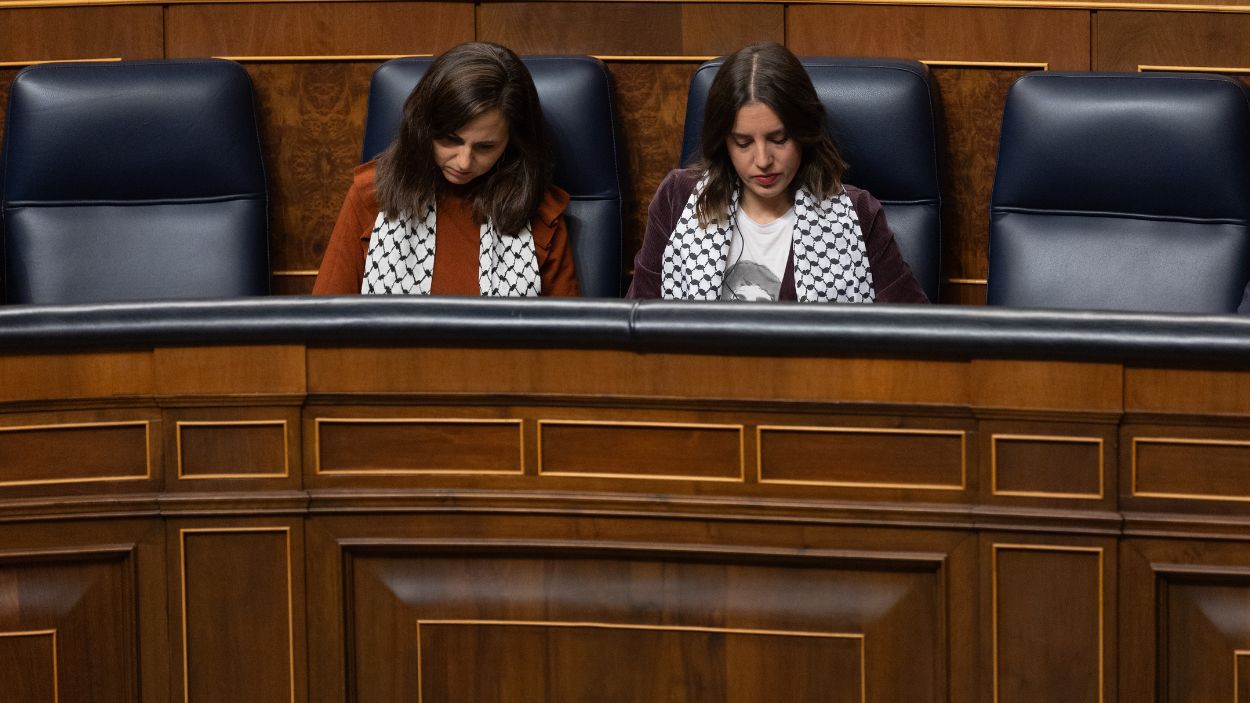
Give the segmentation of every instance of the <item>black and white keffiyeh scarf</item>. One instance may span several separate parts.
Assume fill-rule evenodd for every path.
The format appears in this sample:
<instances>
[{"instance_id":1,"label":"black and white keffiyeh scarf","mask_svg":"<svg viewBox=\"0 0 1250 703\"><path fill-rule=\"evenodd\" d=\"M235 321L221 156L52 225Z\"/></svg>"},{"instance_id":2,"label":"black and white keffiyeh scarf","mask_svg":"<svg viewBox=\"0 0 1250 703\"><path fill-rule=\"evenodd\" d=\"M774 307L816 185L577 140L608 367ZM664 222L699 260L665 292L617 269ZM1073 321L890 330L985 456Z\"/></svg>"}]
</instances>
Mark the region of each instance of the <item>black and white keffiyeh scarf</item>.
<instances>
[{"instance_id":1,"label":"black and white keffiyeh scarf","mask_svg":"<svg viewBox=\"0 0 1250 703\"><path fill-rule=\"evenodd\" d=\"M799 188L795 202L796 222L793 235L794 275L797 299L803 302L872 302L875 298L872 275L868 265L863 237L853 205L845 192L818 202L803 188ZM706 179L700 179L686 203L662 257L661 294L664 299L713 300L719 299L736 219L740 189L733 190L728 215L705 228L700 226L694 206L706 183Z\"/></svg>"},{"instance_id":2,"label":"black and white keffiyeh scarf","mask_svg":"<svg viewBox=\"0 0 1250 703\"><path fill-rule=\"evenodd\" d=\"M372 231L361 290L361 294L408 294L429 295L431 287L436 245L436 209L431 203L420 220L403 213L394 222L379 212ZM540 295L541 282L532 229L529 223L515 236L501 236L488 220L480 229L479 252L479 288L481 296L502 297L523 297Z\"/></svg>"}]
</instances>

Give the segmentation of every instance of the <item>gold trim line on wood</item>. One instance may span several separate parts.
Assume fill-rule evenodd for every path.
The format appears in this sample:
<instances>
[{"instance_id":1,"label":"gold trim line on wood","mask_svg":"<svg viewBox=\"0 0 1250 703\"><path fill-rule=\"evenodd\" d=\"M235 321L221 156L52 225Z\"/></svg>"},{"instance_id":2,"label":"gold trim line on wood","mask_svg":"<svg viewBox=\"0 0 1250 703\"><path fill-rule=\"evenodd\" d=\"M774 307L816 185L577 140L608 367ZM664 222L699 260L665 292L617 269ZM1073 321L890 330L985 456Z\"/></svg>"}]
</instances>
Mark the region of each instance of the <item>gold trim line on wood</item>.
<instances>
[{"instance_id":1,"label":"gold trim line on wood","mask_svg":"<svg viewBox=\"0 0 1250 703\"><path fill-rule=\"evenodd\" d=\"M394 59L433 56L429 54L384 54L370 55L267 55L245 56L214 56L213 58L229 60L241 63L271 63L326 62L335 61L340 62L363 61L386 61Z\"/></svg>"},{"instance_id":2,"label":"gold trim line on wood","mask_svg":"<svg viewBox=\"0 0 1250 703\"><path fill-rule=\"evenodd\" d=\"M920 59L919 62L929 67L952 68L1018 69L1037 70L1045 71L1049 70L1049 62L990 61L973 61L930 59ZM971 280L981 280L979 279L967 279Z\"/></svg>"},{"instance_id":3,"label":"gold trim line on wood","mask_svg":"<svg viewBox=\"0 0 1250 703\"><path fill-rule=\"evenodd\" d=\"M273 277L314 277L319 274L319 270L315 269L310 270L273 270L270 275Z\"/></svg>"},{"instance_id":4,"label":"gold trim line on wood","mask_svg":"<svg viewBox=\"0 0 1250 703\"><path fill-rule=\"evenodd\" d=\"M114 427L143 426L145 431L145 473L141 476L108 476L66 479L43 479L8 481L0 481L0 487L9 486L54 485L77 483L92 483L116 481L150 480L152 475L151 438L151 421L147 420L93 422L0 427L0 432L35 431L53 429L75 429L95 427Z\"/></svg>"},{"instance_id":5,"label":"gold trim line on wood","mask_svg":"<svg viewBox=\"0 0 1250 703\"><path fill-rule=\"evenodd\" d=\"M1242 440L1221 440L1186 438L1154 437L1134 437L1132 440L1130 470L1131 485L1130 490L1131 495L1137 497L1165 498L1201 500L1217 500L1241 502L1250 502L1250 495L1206 494L1196 494L1138 491L1138 444L1172 444L1241 447L1250 447L1250 441Z\"/></svg>"},{"instance_id":6,"label":"gold trim line on wood","mask_svg":"<svg viewBox=\"0 0 1250 703\"><path fill-rule=\"evenodd\" d=\"M177 480L225 479L286 478L290 477L289 450L289 434L286 419L278 420L216 421L177 421L175 430L176 446ZM185 425L189 427L240 426L258 426L261 425L281 425L283 433L283 465L284 469L282 473L253 473L233 474L227 473L186 476L183 472L182 449L182 429Z\"/></svg>"},{"instance_id":7,"label":"gold trim line on wood","mask_svg":"<svg viewBox=\"0 0 1250 703\"><path fill-rule=\"evenodd\" d=\"M0 631L0 638L38 636L50 636L52 640L52 665L53 695L54 693L53 703L59 703L59 680L58 649L57 628L52 629L21 631Z\"/></svg>"},{"instance_id":8,"label":"gold trim line on wood","mask_svg":"<svg viewBox=\"0 0 1250 703\"><path fill-rule=\"evenodd\" d=\"M965 490L967 486L967 432L962 430L907 429L899 428L847 427L797 426L758 425L756 429L756 481L761 484L784 485L800 485L880 489L902 489L954 491ZM779 479L764 479L762 463L762 434L764 430L817 433L870 434L894 434L928 436L958 436L960 440L960 481L958 485L948 484L892 483Z\"/></svg>"},{"instance_id":9,"label":"gold trim line on wood","mask_svg":"<svg viewBox=\"0 0 1250 703\"><path fill-rule=\"evenodd\" d=\"M537 420L537 476L547 476L588 478L614 478L648 480L676 480L696 482L745 483L745 424L690 423L633 421L577 420ZM544 424L564 426L645 427L667 429L690 429L737 430L739 438L739 473L737 478L658 474L634 474L599 472L543 471L543 428Z\"/></svg>"},{"instance_id":10,"label":"gold trim line on wood","mask_svg":"<svg viewBox=\"0 0 1250 703\"><path fill-rule=\"evenodd\" d=\"M282 533L285 539L288 611L288 655L290 702L296 703L294 640L294 615L293 576L290 531L290 526L272 526L268 527L227 527L179 528L179 569L181 600L179 605L181 613L182 671L184 698L184 703L190 703L189 692L187 625L185 542L187 533L196 534L223 533L233 534L244 533Z\"/></svg>"},{"instance_id":11,"label":"gold trim line on wood","mask_svg":"<svg viewBox=\"0 0 1250 703\"><path fill-rule=\"evenodd\" d=\"M999 550L1028 551L1046 551L1066 553L1086 553L1097 554L1098 558L1097 572L1098 584L1097 614L1098 624L1098 702L1103 703L1105 684L1105 649L1104 576L1104 549L1100 547L1089 547L1070 545L1049 545L1018 543L993 543L991 547L991 591L992 603L991 608L992 622L991 626L992 646L992 703L999 703L998 650L998 556Z\"/></svg>"},{"instance_id":12,"label":"gold trim line on wood","mask_svg":"<svg viewBox=\"0 0 1250 703\"><path fill-rule=\"evenodd\" d=\"M524 421L520 419L474 418L333 418L319 417L314 419L314 475L343 476L398 476L421 475L478 475L491 476L506 475L511 476L524 475L525 460ZM323 470L321 464L321 449L320 442L321 426L323 422L327 424L497 424L502 425L513 424L517 425L519 445L518 470L476 470L400 469L339 470Z\"/></svg>"},{"instance_id":13,"label":"gold trim line on wood","mask_svg":"<svg viewBox=\"0 0 1250 703\"><path fill-rule=\"evenodd\" d=\"M418 703L423 701L422 682L421 625L524 626L574 629L572 628L674 632L691 632L736 635L858 640L861 677L861 703L866 702L866 635L858 633L795 631L687 626L642 625L627 623L570 622L549 621L465 620L426 620L418 619L416 623L417 679Z\"/></svg>"},{"instance_id":14,"label":"gold trim line on wood","mask_svg":"<svg viewBox=\"0 0 1250 703\"><path fill-rule=\"evenodd\" d=\"M1237 665L1238 658L1243 657L1250 657L1250 650L1234 650L1234 669L1233 673L1234 693L1234 698L1233 703L1240 703L1239 691L1240 687L1239 676L1239 671Z\"/></svg>"},{"instance_id":15,"label":"gold trim line on wood","mask_svg":"<svg viewBox=\"0 0 1250 703\"><path fill-rule=\"evenodd\" d=\"M1105 496L1105 481L1104 477L1105 457L1104 443L1102 437L1092 437L1040 435L998 434L991 434L991 495L1022 497L1059 498L1090 500L1102 500ZM1040 442L1096 444L1098 448L1098 493L1067 493L1036 491L999 491L997 481L997 443L1000 439L1010 441L1033 441Z\"/></svg>"},{"instance_id":16,"label":"gold trim line on wood","mask_svg":"<svg viewBox=\"0 0 1250 703\"><path fill-rule=\"evenodd\" d=\"M945 283L960 285L977 285L984 286L988 285L988 279L966 278L947 278Z\"/></svg>"},{"instance_id":17,"label":"gold trim line on wood","mask_svg":"<svg viewBox=\"0 0 1250 703\"><path fill-rule=\"evenodd\" d=\"M24 61L0 61L0 68L16 68L53 63L83 63L102 62L115 63L124 60L120 57L107 57L105 58L69 59L26 60Z\"/></svg>"},{"instance_id":18,"label":"gold trim line on wood","mask_svg":"<svg viewBox=\"0 0 1250 703\"><path fill-rule=\"evenodd\" d=\"M605 62L636 63L691 63L696 62L701 63L721 57L717 55L613 55L593 54L591 57Z\"/></svg>"},{"instance_id":19,"label":"gold trim line on wood","mask_svg":"<svg viewBox=\"0 0 1250 703\"><path fill-rule=\"evenodd\" d=\"M1137 72L1173 72L1196 73L1250 74L1250 67L1212 67L1188 66L1138 65Z\"/></svg>"}]
</instances>

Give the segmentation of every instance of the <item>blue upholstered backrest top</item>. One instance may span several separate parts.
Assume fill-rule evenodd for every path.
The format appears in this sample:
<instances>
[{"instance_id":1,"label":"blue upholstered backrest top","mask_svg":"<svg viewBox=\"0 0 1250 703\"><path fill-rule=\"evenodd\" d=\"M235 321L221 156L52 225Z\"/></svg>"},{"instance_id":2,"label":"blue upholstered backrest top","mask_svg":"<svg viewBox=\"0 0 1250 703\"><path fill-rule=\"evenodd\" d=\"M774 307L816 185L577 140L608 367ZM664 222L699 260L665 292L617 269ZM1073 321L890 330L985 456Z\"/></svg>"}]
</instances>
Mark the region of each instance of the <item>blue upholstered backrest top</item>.
<instances>
[{"instance_id":1,"label":"blue upholstered backrest top","mask_svg":"<svg viewBox=\"0 0 1250 703\"><path fill-rule=\"evenodd\" d=\"M6 302L62 303L268 294L269 287L267 192L249 77L237 63L218 60L41 64L21 70L12 82L3 145L4 286Z\"/></svg>"},{"instance_id":2,"label":"blue upholstered backrest top","mask_svg":"<svg viewBox=\"0 0 1250 703\"><path fill-rule=\"evenodd\" d=\"M522 59L533 77L555 148L554 183L569 193L571 201L564 215L568 226L582 295L594 297L619 297L621 290L622 223L620 178L610 84L603 63L586 56L529 56ZM397 134L404 101L434 60L425 56L390 60L376 70L371 83L362 159L368 161L381 153Z\"/></svg>"},{"instance_id":3,"label":"blue upholstered backrest top","mask_svg":"<svg viewBox=\"0 0 1250 703\"><path fill-rule=\"evenodd\" d=\"M888 222L907 262L931 300L938 300L940 277L940 203L933 102L927 67L910 60L842 57L802 57L802 61L826 110L829 129L849 166L844 181L869 191L884 205ZM681 159L685 165L697 155L708 90L723 60L719 59L702 64L692 79L687 103Z\"/></svg>"},{"instance_id":4,"label":"blue upholstered backrest top","mask_svg":"<svg viewBox=\"0 0 1250 703\"><path fill-rule=\"evenodd\" d=\"M1198 74L1033 73L1020 78L1010 89L1004 113L998 163L991 205L989 303L1013 306L1189 312L1232 312L1250 274L1250 107L1243 85L1227 77Z\"/></svg>"}]
</instances>

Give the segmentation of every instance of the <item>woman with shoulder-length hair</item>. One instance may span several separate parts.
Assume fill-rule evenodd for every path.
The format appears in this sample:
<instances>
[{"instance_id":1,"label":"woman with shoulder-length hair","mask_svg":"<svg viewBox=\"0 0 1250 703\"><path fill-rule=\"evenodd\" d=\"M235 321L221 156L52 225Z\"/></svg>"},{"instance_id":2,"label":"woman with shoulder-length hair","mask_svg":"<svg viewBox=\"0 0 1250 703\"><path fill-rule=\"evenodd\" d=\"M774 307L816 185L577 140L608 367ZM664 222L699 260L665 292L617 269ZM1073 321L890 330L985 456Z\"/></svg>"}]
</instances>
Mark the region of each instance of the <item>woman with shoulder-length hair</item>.
<instances>
[{"instance_id":1,"label":"woman with shoulder-length hair","mask_svg":"<svg viewBox=\"0 0 1250 703\"><path fill-rule=\"evenodd\" d=\"M492 43L462 43L438 57L406 100L398 136L378 158L357 168L321 265L313 292L320 294L372 293L445 294L496 296L575 296L579 292L563 213L569 195L551 184L551 151L535 86L527 68L512 51Z\"/></svg>"},{"instance_id":2,"label":"woman with shoulder-length hair","mask_svg":"<svg viewBox=\"0 0 1250 703\"><path fill-rule=\"evenodd\" d=\"M710 85L700 143L700 158L694 168L672 171L663 181L651 203L643 245L637 256L628 297L700 300L783 300L861 302L928 302L925 295L900 254L879 202L865 191L840 182L846 166L825 128L825 111L803 66L789 50L773 42L745 47L727 58Z\"/></svg>"}]
</instances>

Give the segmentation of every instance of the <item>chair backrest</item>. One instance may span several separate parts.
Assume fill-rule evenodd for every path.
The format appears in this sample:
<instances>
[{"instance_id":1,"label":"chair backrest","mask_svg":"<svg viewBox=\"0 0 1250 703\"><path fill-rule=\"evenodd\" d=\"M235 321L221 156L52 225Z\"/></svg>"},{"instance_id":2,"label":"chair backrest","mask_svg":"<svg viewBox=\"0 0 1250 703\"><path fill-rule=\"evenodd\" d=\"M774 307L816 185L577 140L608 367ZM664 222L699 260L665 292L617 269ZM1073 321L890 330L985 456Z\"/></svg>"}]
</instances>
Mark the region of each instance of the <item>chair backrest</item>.
<instances>
[{"instance_id":1,"label":"chair backrest","mask_svg":"<svg viewBox=\"0 0 1250 703\"><path fill-rule=\"evenodd\" d=\"M269 252L266 184L249 76L237 63L219 60L40 64L22 70L13 78L4 132L1 205L4 236L4 295L8 303L67 303L261 295L269 293Z\"/></svg>"},{"instance_id":2,"label":"chair backrest","mask_svg":"<svg viewBox=\"0 0 1250 703\"><path fill-rule=\"evenodd\" d=\"M934 121L934 104L927 68L918 62L906 60L846 57L805 57L800 59L807 71L826 110L829 130L850 168L843 177L847 183L870 191L884 206L889 225L908 264L931 301L939 300L941 240L940 202ZM687 102L681 162L687 164L697 155L708 90L724 59L718 59L699 66L692 79Z\"/></svg>"},{"instance_id":3,"label":"chair backrest","mask_svg":"<svg viewBox=\"0 0 1250 703\"><path fill-rule=\"evenodd\" d=\"M619 297L621 293L622 229L622 201L611 89L606 69L600 61L586 56L529 56L522 59L533 77L555 150L554 183L569 193L571 201L564 215L569 231L582 296L591 297ZM389 60L374 72L370 88L362 161L376 158L397 135L404 102L434 59L427 56Z\"/></svg>"},{"instance_id":4,"label":"chair backrest","mask_svg":"<svg viewBox=\"0 0 1250 703\"><path fill-rule=\"evenodd\" d=\"M1005 306L1187 312L1231 312L1235 310L1250 272L1250 104L1241 83L1223 76L1186 74L1033 73L1017 80L1007 95L991 208L988 303Z\"/></svg>"}]
</instances>

